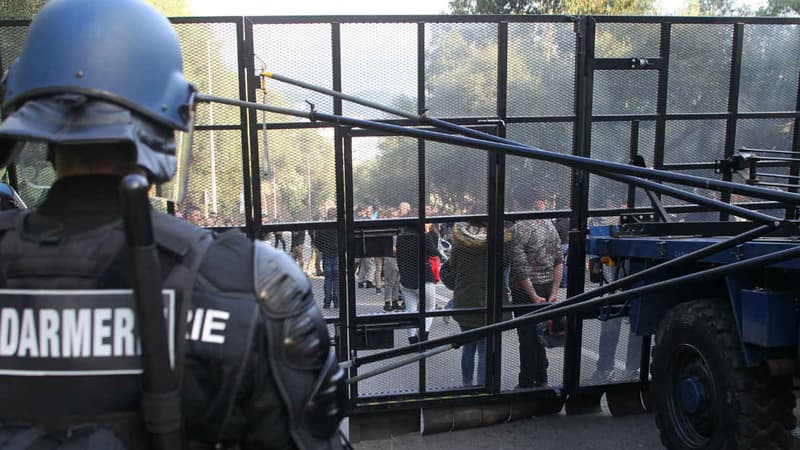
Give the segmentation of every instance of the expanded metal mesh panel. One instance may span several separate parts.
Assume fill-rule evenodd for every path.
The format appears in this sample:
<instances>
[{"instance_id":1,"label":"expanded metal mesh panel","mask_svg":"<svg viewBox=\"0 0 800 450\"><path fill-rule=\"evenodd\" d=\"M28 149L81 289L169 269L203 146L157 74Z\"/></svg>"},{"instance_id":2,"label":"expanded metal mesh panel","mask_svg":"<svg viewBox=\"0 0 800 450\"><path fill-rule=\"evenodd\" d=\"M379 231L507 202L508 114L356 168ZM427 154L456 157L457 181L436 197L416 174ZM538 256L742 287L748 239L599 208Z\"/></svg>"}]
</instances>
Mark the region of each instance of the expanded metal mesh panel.
<instances>
[{"instance_id":1,"label":"expanded metal mesh panel","mask_svg":"<svg viewBox=\"0 0 800 450\"><path fill-rule=\"evenodd\" d=\"M778 219L783 219L785 216L785 209L770 206L765 200L759 198L738 194L731 194L730 203L745 207L745 208L758 211ZM787 171L783 168L764 168L763 172L787 174ZM779 179L764 177L759 177L764 181L786 183L786 179ZM734 221L744 221L751 220L736 216L731 213L729 220ZM735 182L740 180L733 179ZM782 191L786 188L780 188Z\"/></svg>"},{"instance_id":2,"label":"expanded metal mesh panel","mask_svg":"<svg viewBox=\"0 0 800 450\"><path fill-rule=\"evenodd\" d=\"M17 171L19 194L28 207L31 208L38 206L43 200L49 188L55 180L55 173L50 162L46 161L47 153L47 146L43 144L27 143L21 151L17 159Z\"/></svg>"},{"instance_id":3,"label":"expanded metal mesh panel","mask_svg":"<svg viewBox=\"0 0 800 450\"><path fill-rule=\"evenodd\" d=\"M737 121L736 138L735 148L738 149L744 147L759 149L769 149L789 151L793 151L792 145L794 130L794 119L784 118L777 119L741 119ZM764 155L771 156L785 157L789 155Z\"/></svg>"},{"instance_id":4,"label":"expanded metal mesh panel","mask_svg":"<svg viewBox=\"0 0 800 450\"><path fill-rule=\"evenodd\" d=\"M305 271L311 284L314 297L316 303L326 318L339 317L340 313L340 308L344 307L345 301L340 292L341 285L340 274L341 276L340 260L338 256L338 231L334 228L326 228L322 229L309 229L303 238L302 251L294 245L300 237L294 231L290 236L286 233L282 233L283 237L282 242L277 243L278 248L283 249L282 243L286 243L290 252L295 260ZM268 242L275 246L274 233L271 232L273 240Z\"/></svg>"},{"instance_id":5,"label":"expanded metal mesh panel","mask_svg":"<svg viewBox=\"0 0 800 450\"><path fill-rule=\"evenodd\" d=\"M411 113L417 113L417 27L415 23L383 23L379 24L341 24L342 92L374 102L392 106ZM343 110L345 115L373 119L398 117L350 102L344 101Z\"/></svg>"},{"instance_id":6,"label":"expanded metal mesh panel","mask_svg":"<svg viewBox=\"0 0 800 450\"><path fill-rule=\"evenodd\" d=\"M546 196L549 201L546 209L569 209L571 171L568 167L553 163L517 156L506 156L506 199L505 210L509 212L528 211L534 209L534 193ZM573 141L573 125L570 121L563 123L547 123L509 124L507 131L508 138L526 145L564 154L571 154Z\"/></svg>"},{"instance_id":7,"label":"expanded metal mesh panel","mask_svg":"<svg viewBox=\"0 0 800 450\"><path fill-rule=\"evenodd\" d=\"M746 25L744 35L740 87L739 112L780 111L795 111L798 92L798 76L800 69L797 62L800 57L800 25Z\"/></svg>"},{"instance_id":8,"label":"expanded metal mesh panel","mask_svg":"<svg viewBox=\"0 0 800 450\"><path fill-rule=\"evenodd\" d=\"M574 114L575 66L575 35L572 23L510 23L508 29L508 54L507 109L509 116L550 116Z\"/></svg>"},{"instance_id":9,"label":"expanded metal mesh panel","mask_svg":"<svg viewBox=\"0 0 800 450\"><path fill-rule=\"evenodd\" d=\"M371 207L373 213L377 213L377 219L384 219L401 217L416 216L418 197L418 140L404 137L354 137L352 141L353 179L353 193L355 209ZM357 214L355 220L367 220L373 217ZM401 208L401 203L407 203L411 210L405 212L405 207Z\"/></svg>"},{"instance_id":10,"label":"expanded metal mesh panel","mask_svg":"<svg viewBox=\"0 0 800 450\"><path fill-rule=\"evenodd\" d=\"M435 215L480 214L487 213L488 157L486 151L427 141L425 151L426 197L430 199L431 213Z\"/></svg>"},{"instance_id":11,"label":"expanded metal mesh panel","mask_svg":"<svg viewBox=\"0 0 800 450\"><path fill-rule=\"evenodd\" d=\"M262 223L284 223L329 220L336 220L335 212L336 200L335 162L334 143L329 129L309 129L271 130L266 133L266 146L264 142L264 134L259 129L258 150L260 168ZM333 207L334 215L329 217L327 211Z\"/></svg>"},{"instance_id":12,"label":"expanded metal mesh panel","mask_svg":"<svg viewBox=\"0 0 800 450\"><path fill-rule=\"evenodd\" d=\"M264 234L263 241L269 245L290 255L291 248L291 244L290 233L284 230L276 230Z\"/></svg>"},{"instance_id":13,"label":"expanded metal mesh panel","mask_svg":"<svg viewBox=\"0 0 800 450\"><path fill-rule=\"evenodd\" d=\"M548 384L551 386L561 386L563 382L565 362L565 347L550 347L545 344L548 363Z\"/></svg>"},{"instance_id":14,"label":"expanded metal mesh panel","mask_svg":"<svg viewBox=\"0 0 800 450\"><path fill-rule=\"evenodd\" d=\"M656 123L653 121L642 121L639 123L638 154L644 158L647 167L653 167L655 164L654 158L655 148L655 135ZM646 194L643 190L637 188L635 192L635 206L639 207L646 206L650 206L650 202Z\"/></svg>"},{"instance_id":15,"label":"expanded metal mesh panel","mask_svg":"<svg viewBox=\"0 0 800 450\"><path fill-rule=\"evenodd\" d=\"M23 45L27 34L28 26L10 26L4 25L0 27L0 73L8 69L13 61L21 54Z\"/></svg>"},{"instance_id":16,"label":"expanded metal mesh panel","mask_svg":"<svg viewBox=\"0 0 800 450\"><path fill-rule=\"evenodd\" d=\"M431 116L439 117L490 116L496 115L497 92L497 24L487 23L439 23L426 25L426 51L425 55L426 93L426 106Z\"/></svg>"},{"instance_id":17,"label":"expanded metal mesh panel","mask_svg":"<svg viewBox=\"0 0 800 450\"><path fill-rule=\"evenodd\" d=\"M519 383L519 369L520 365L519 344L518 336L516 330L502 332L501 339L501 371L500 375L501 381L500 387L501 391L513 390Z\"/></svg>"},{"instance_id":18,"label":"expanded metal mesh panel","mask_svg":"<svg viewBox=\"0 0 800 450\"><path fill-rule=\"evenodd\" d=\"M697 211L685 213L678 213L672 214L673 221L682 222L700 222L719 221L720 217L719 211L709 210L707 211Z\"/></svg>"},{"instance_id":19,"label":"expanded metal mesh panel","mask_svg":"<svg viewBox=\"0 0 800 450\"><path fill-rule=\"evenodd\" d=\"M501 344L501 383L500 390L505 391L518 389L520 382L520 363L521 357L519 347L520 343L517 329L502 333ZM564 347L545 348L547 359L547 368L548 386L553 387L563 385L564 361Z\"/></svg>"},{"instance_id":20,"label":"expanded metal mesh panel","mask_svg":"<svg viewBox=\"0 0 800 450\"><path fill-rule=\"evenodd\" d=\"M482 356L476 347L480 345L479 341L464 344L460 348L438 354L426 360L426 390L430 391L445 390L466 387L480 386L477 379L485 377L486 373L478 374L481 355L485 360L486 356L485 351ZM435 318L430 333L430 339L442 338L460 333L461 329L455 319L448 319L446 324L442 318ZM469 356L472 356L471 371L464 371L469 369ZM485 349L485 338L482 345Z\"/></svg>"},{"instance_id":21,"label":"expanded metal mesh panel","mask_svg":"<svg viewBox=\"0 0 800 450\"><path fill-rule=\"evenodd\" d=\"M707 113L727 111L731 62L733 25L727 24L712 25L688 24L673 24L671 30L671 35L668 73L669 73L667 110L671 113Z\"/></svg>"},{"instance_id":22,"label":"expanded metal mesh panel","mask_svg":"<svg viewBox=\"0 0 800 450\"><path fill-rule=\"evenodd\" d=\"M720 212L712 207L703 207L707 211L695 211L683 213L672 213L671 216L674 221L680 222L703 221L718 221L720 217ZM720 193L714 190L705 189L674 184L670 183L665 183L676 188L714 200L721 200ZM722 175L714 173L713 169L701 169L697 170L685 170L677 172L683 174L709 178L710 179L720 180ZM661 201L665 206L680 205L697 205L697 203L685 201L667 196L662 196Z\"/></svg>"},{"instance_id":23,"label":"expanded metal mesh panel","mask_svg":"<svg viewBox=\"0 0 800 450\"><path fill-rule=\"evenodd\" d=\"M781 186L769 186L773 189L787 190L786 184L798 185L798 181L787 177L790 173L791 163L787 161L766 161L770 158L793 158L797 155L758 152L759 149L767 150L796 151L792 146L795 120L786 118L776 118L774 119L741 119L737 121L735 147L736 151L743 148L751 149L761 162L756 171L756 177L760 183L773 183ZM735 203L764 202L764 200L733 194L731 200ZM750 175L748 169L734 174L733 181L738 182L744 182ZM765 210L764 212L780 218L784 217L784 210ZM764 209L757 206L755 209Z\"/></svg>"},{"instance_id":24,"label":"expanded metal mesh panel","mask_svg":"<svg viewBox=\"0 0 800 450\"><path fill-rule=\"evenodd\" d=\"M263 240L267 243L286 252L291 255L302 271L304 271L312 282L316 299L320 302L322 301L322 279L317 280L313 277L322 277L321 260L313 246L311 236L313 230L307 229L279 231L272 232L265 235ZM317 264L320 270L316 272Z\"/></svg>"},{"instance_id":25,"label":"expanded metal mesh panel","mask_svg":"<svg viewBox=\"0 0 800 450\"><path fill-rule=\"evenodd\" d=\"M245 224L243 197L244 189L241 146L241 135L236 131L208 130L210 131L195 131L193 141L193 153L186 196L177 206L178 213L187 218L192 213L191 220L201 226L240 226ZM195 210L201 215L196 215Z\"/></svg>"},{"instance_id":26,"label":"expanded metal mesh panel","mask_svg":"<svg viewBox=\"0 0 800 450\"><path fill-rule=\"evenodd\" d=\"M593 115L618 114L655 114L657 105L658 72L649 70L643 71L599 70L594 72L593 107L592 111Z\"/></svg>"},{"instance_id":27,"label":"expanded metal mesh panel","mask_svg":"<svg viewBox=\"0 0 800 450\"><path fill-rule=\"evenodd\" d=\"M718 191L708 190L670 183L665 183L667 185L710 198L718 200L721 198ZM714 169L699 169L695 170L689 170L673 171L676 173L690 175L712 179L721 180L721 174L714 173ZM693 203L667 196L662 196L662 202L665 206L695 204Z\"/></svg>"},{"instance_id":28,"label":"expanded metal mesh panel","mask_svg":"<svg viewBox=\"0 0 800 450\"><path fill-rule=\"evenodd\" d=\"M495 297L487 295L488 263L488 245L486 220L478 220L472 223L457 223L440 234L451 243L448 262L441 272L442 282L436 284L436 298L434 304L435 309L451 309L455 314L434 319L431 330L431 339L452 335L462 331L482 326L487 323L487 299ZM428 388L432 390L483 385L485 381L487 352L485 339L465 344L456 352L448 352L430 361L427 374ZM482 308L482 312L463 312L463 308ZM449 290L446 284L450 284L454 291ZM489 307L494 307L490 301Z\"/></svg>"},{"instance_id":29,"label":"expanded metal mesh panel","mask_svg":"<svg viewBox=\"0 0 800 450\"><path fill-rule=\"evenodd\" d=\"M271 24L253 26L254 41L253 46L255 54L254 63L258 73L264 67L268 71L329 89L333 89L331 31L331 24ZM268 102L275 105L304 110L309 108L306 101L313 103L319 112L333 113L333 99L329 96L268 79L266 83ZM304 120L306 119L279 119L272 115L267 115L269 121ZM262 94L258 93L261 101Z\"/></svg>"},{"instance_id":30,"label":"expanded metal mesh panel","mask_svg":"<svg viewBox=\"0 0 800 450\"><path fill-rule=\"evenodd\" d=\"M664 155L664 164L671 164L699 162L711 162L723 158L724 154L726 127L726 120L705 119L703 120L668 121L666 125Z\"/></svg>"},{"instance_id":31,"label":"expanded metal mesh panel","mask_svg":"<svg viewBox=\"0 0 800 450\"><path fill-rule=\"evenodd\" d=\"M410 394L419 392L419 363L412 363L358 382L358 398L382 395ZM398 361L405 357L400 357L363 365L359 367L358 374L376 370ZM394 348L408 345L406 330L399 329L394 331ZM379 351L373 350L358 351L358 357L371 355Z\"/></svg>"},{"instance_id":32,"label":"expanded metal mesh panel","mask_svg":"<svg viewBox=\"0 0 800 450\"><path fill-rule=\"evenodd\" d=\"M633 382L639 380L640 372L642 339L630 331L630 323L627 317L617 317L604 321L593 319L583 321L582 334L580 377L580 385L584 386L622 382Z\"/></svg>"},{"instance_id":33,"label":"expanded metal mesh panel","mask_svg":"<svg viewBox=\"0 0 800 450\"><path fill-rule=\"evenodd\" d=\"M355 305L357 315L381 314L394 311L390 310L392 300L396 301L399 294L397 283L399 275L396 266L396 257L393 262L389 258L370 256L355 259L355 270L354 277L356 282ZM360 244L362 240L356 239L356 245ZM384 308L385 304L389 308ZM383 266L386 261L386 267Z\"/></svg>"},{"instance_id":34,"label":"expanded metal mesh panel","mask_svg":"<svg viewBox=\"0 0 800 450\"><path fill-rule=\"evenodd\" d=\"M232 99L240 98L239 89L236 24L230 23L192 23L190 24L175 24L174 26L182 47L184 74L186 78L198 88L199 92ZM216 104L201 104L197 107L195 125L231 125L240 123L240 111L238 107Z\"/></svg>"},{"instance_id":35,"label":"expanded metal mesh panel","mask_svg":"<svg viewBox=\"0 0 800 450\"><path fill-rule=\"evenodd\" d=\"M594 122L592 128L591 155L594 159L628 164L630 160L631 126L630 122ZM628 185L590 174L589 197L589 209L608 209L625 208L627 204ZM653 167L654 137L654 124L650 122L640 123L638 153L643 156L648 167ZM646 203L644 195L641 191L637 191L637 204Z\"/></svg>"},{"instance_id":36,"label":"expanded metal mesh panel","mask_svg":"<svg viewBox=\"0 0 800 450\"><path fill-rule=\"evenodd\" d=\"M326 319L339 317L342 301L338 306L332 303L325 309L325 285L326 279L323 271L322 256L314 245L316 241L311 238L313 234L316 239L315 230L275 230L264 234L262 241L271 246L290 255L301 270L305 272L311 285L311 292L318 307ZM338 285L333 281L338 275L332 272L327 274L330 287L338 293ZM330 324L328 332L333 336L333 330Z\"/></svg>"},{"instance_id":37,"label":"expanded metal mesh panel","mask_svg":"<svg viewBox=\"0 0 800 450\"><path fill-rule=\"evenodd\" d=\"M600 58L637 58L656 57L660 56L660 24L654 23L599 23L596 28L595 47L595 57Z\"/></svg>"}]
</instances>

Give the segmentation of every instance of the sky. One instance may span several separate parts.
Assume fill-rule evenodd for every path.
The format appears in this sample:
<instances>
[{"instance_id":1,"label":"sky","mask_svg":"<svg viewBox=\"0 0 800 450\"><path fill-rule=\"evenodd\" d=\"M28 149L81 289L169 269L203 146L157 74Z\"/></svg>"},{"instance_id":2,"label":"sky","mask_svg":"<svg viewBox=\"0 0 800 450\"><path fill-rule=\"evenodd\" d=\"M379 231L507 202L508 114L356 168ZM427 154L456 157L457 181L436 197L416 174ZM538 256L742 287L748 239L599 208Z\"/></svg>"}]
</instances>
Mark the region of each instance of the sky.
<instances>
[{"instance_id":1,"label":"sky","mask_svg":"<svg viewBox=\"0 0 800 450\"><path fill-rule=\"evenodd\" d=\"M296 0L292 1L282 0L188 0L196 16L221 16L254 15L266 16L275 15L393 15L397 14L408 15L439 14L448 11L448 0Z\"/></svg>"}]
</instances>

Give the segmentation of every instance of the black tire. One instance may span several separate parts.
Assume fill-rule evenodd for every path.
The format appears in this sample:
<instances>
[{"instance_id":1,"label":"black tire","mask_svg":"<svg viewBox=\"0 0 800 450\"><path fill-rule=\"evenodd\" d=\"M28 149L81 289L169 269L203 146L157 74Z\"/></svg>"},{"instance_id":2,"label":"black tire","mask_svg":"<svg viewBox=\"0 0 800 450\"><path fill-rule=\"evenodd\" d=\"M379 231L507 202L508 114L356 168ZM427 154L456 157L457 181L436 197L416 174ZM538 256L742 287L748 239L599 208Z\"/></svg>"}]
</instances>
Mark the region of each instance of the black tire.
<instances>
[{"instance_id":1,"label":"black tire","mask_svg":"<svg viewBox=\"0 0 800 450\"><path fill-rule=\"evenodd\" d=\"M795 402L791 377L770 377L766 367L746 368L734 319L728 304L718 300L695 300L675 306L663 319L656 340L651 369L652 377L652 399L662 443L670 449L719 449L792 448L791 432L795 425L793 410Z\"/></svg>"}]
</instances>

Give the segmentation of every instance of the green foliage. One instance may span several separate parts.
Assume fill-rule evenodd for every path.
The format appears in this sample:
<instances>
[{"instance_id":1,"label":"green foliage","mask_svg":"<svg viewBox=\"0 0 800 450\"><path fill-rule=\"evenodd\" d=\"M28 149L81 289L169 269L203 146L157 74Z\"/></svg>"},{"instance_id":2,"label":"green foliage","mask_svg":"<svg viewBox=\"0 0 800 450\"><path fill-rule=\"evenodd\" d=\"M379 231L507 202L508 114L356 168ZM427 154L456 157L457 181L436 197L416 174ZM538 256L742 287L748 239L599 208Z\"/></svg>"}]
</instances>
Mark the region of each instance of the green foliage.
<instances>
[{"instance_id":1,"label":"green foliage","mask_svg":"<svg viewBox=\"0 0 800 450\"><path fill-rule=\"evenodd\" d=\"M0 20L13 19L31 19L41 8L48 0L0 0Z\"/></svg>"},{"instance_id":2,"label":"green foliage","mask_svg":"<svg viewBox=\"0 0 800 450\"><path fill-rule=\"evenodd\" d=\"M800 0L769 0L767 4L758 11L758 15L775 16L793 16L800 15Z\"/></svg>"},{"instance_id":3,"label":"green foliage","mask_svg":"<svg viewBox=\"0 0 800 450\"><path fill-rule=\"evenodd\" d=\"M561 0L540 1L528 0L450 0L449 5L452 14L541 14L552 13L557 10Z\"/></svg>"},{"instance_id":4,"label":"green foliage","mask_svg":"<svg viewBox=\"0 0 800 450\"><path fill-rule=\"evenodd\" d=\"M170 17L191 16L191 9L187 0L144 0L149 4L153 6L164 15Z\"/></svg>"},{"instance_id":5,"label":"green foliage","mask_svg":"<svg viewBox=\"0 0 800 450\"><path fill-rule=\"evenodd\" d=\"M653 14L655 10L655 0L649 0L450 0L449 5L452 14L591 14L614 15L634 15Z\"/></svg>"},{"instance_id":6,"label":"green foliage","mask_svg":"<svg viewBox=\"0 0 800 450\"><path fill-rule=\"evenodd\" d=\"M47 0L0 0L0 20L13 19L21 19L28 20L34 17L37 12L43 7ZM148 3L152 5L163 14L170 17L190 15L191 11L187 0L144 0Z\"/></svg>"}]
</instances>

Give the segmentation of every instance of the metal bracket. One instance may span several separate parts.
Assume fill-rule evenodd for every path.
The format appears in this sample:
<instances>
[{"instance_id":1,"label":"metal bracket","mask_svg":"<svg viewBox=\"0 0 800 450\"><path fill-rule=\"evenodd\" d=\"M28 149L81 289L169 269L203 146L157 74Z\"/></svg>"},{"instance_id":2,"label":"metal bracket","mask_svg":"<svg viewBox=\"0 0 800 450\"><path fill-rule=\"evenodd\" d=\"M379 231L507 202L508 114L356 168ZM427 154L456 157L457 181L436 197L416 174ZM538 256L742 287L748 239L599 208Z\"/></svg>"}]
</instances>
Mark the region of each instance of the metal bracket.
<instances>
[{"instance_id":1,"label":"metal bracket","mask_svg":"<svg viewBox=\"0 0 800 450\"><path fill-rule=\"evenodd\" d=\"M753 156L750 154L737 153L725 159L719 160L715 160L714 165L714 173L721 174L730 175L738 171L744 170L748 165L747 160Z\"/></svg>"}]
</instances>

